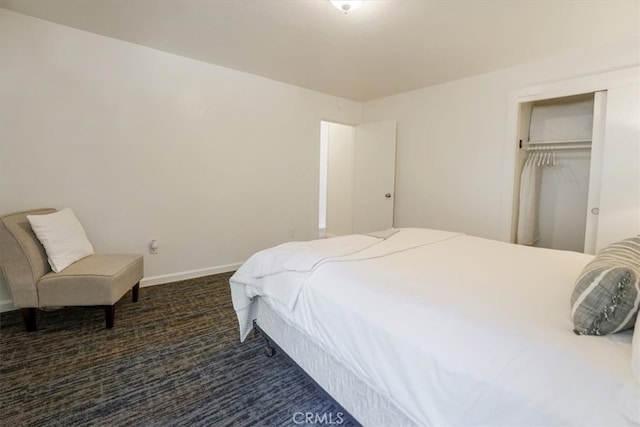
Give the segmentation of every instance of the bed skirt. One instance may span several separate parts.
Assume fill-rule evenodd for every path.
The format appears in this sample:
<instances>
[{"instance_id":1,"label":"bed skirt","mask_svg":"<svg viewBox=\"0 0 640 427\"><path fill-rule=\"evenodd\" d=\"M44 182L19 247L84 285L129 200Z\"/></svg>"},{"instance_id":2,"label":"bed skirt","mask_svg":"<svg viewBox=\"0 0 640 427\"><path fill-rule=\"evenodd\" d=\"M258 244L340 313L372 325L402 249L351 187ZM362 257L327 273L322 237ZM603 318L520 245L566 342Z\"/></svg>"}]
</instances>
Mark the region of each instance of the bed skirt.
<instances>
[{"instance_id":1,"label":"bed skirt","mask_svg":"<svg viewBox=\"0 0 640 427\"><path fill-rule=\"evenodd\" d=\"M296 363L319 385L360 423L365 426L416 426L416 423L412 421L386 398L366 384L341 363L315 343L305 334L292 326L265 303L262 299L258 298L256 314L258 326Z\"/></svg>"}]
</instances>

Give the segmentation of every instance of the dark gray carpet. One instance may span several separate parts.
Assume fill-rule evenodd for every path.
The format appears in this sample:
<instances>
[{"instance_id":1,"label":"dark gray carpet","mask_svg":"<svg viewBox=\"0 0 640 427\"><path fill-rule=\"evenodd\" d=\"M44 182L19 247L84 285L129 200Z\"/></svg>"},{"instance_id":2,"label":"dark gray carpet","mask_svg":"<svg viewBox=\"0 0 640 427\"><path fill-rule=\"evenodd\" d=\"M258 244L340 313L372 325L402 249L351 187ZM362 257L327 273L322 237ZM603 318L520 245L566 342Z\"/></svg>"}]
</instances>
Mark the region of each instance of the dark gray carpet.
<instances>
[{"instance_id":1,"label":"dark gray carpet","mask_svg":"<svg viewBox=\"0 0 640 427\"><path fill-rule=\"evenodd\" d=\"M116 306L115 328L105 330L103 310L89 307L71 308L37 313L38 332L26 333L18 310L0 315L0 424L4 426L73 425L202 426L278 426L295 425L294 416L297 412L330 415L324 419L336 421L341 410L327 398L282 353L268 359L263 353L264 339L252 337L240 344L237 323L231 304L227 273L224 274L140 289L140 301L132 304L129 293Z\"/></svg>"}]
</instances>

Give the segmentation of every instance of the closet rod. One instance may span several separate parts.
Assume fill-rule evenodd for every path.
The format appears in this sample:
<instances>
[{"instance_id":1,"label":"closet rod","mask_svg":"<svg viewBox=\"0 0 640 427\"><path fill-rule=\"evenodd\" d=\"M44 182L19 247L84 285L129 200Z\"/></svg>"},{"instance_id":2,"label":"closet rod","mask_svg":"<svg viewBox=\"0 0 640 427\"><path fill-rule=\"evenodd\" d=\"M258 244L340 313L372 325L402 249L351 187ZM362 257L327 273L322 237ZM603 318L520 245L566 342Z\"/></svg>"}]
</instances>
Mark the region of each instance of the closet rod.
<instances>
[{"instance_id":1,"label":"closet rod","mask_svg":"<svg viewBox=\"0 0 640 427\"><path fill-rule=\"evenodd\" d=\"M524 144L521 148L527 151L544 151L549 152L549 151L572 150L587 150L591 149L591 144L579 143L573 143L575 144L552 145L536 145Z\"/></svg>"},{"instance_id":2,"label":"closet rod","mask_svg":"<svg viewBox=\"0 0 640 427\"><path fill-rule=\"evenodd\" d=\"M572 140L553 140L529 141L525 144L545 145L554 144L568 144L585 143L589 143L589 144L593 141L590 139L576 139ZM520 143L520 147L522 147L523 143L522 139L518 142Z\"/></svg>"},{"instance_id":3,"label":"closet rod","mask_svg":"<svg viewBox=\"0 0 640 427\"><path fill-rule=\"evenodd\" d=\"M589 139L578 139L574 140L566 140L544 141L529 141L525 143L521 140L519 140L519 148L530 147L538 147L542 148L550 146L554 146L554 148L560 148L560 146L569 145L578 145L583 146L590 147L592 141Z\"/></svg>"}]
</instances>

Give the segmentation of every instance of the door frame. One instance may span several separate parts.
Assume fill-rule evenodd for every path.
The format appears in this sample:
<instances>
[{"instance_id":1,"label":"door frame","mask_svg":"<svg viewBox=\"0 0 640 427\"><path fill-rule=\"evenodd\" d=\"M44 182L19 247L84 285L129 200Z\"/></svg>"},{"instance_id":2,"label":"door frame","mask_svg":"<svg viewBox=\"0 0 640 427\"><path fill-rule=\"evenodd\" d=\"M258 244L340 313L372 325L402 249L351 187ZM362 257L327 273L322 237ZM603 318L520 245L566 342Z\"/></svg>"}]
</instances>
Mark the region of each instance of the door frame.
<instances>
[{"instance_id":1,"label":"door frame","mask_svg":"<svg viewBox=\"0 0 640 427\"><path fill-rule=\"evenodd\" d=\"M548 99L558 98L602 91L613 88L627 85L637 80L640 73L640 67L635 66L624 69L575 78L524 88L511 90L507 94L507 107L506 130L504 148L503 196L499 229L499 239L508 242L514 242L515 235L514 224L517 220L515 216L517 199L516 200L517 189L515 185L518 166L517 161L519 147L518 140L520 121L520 108L522 104Z\"/></svg>"}]
</instances>

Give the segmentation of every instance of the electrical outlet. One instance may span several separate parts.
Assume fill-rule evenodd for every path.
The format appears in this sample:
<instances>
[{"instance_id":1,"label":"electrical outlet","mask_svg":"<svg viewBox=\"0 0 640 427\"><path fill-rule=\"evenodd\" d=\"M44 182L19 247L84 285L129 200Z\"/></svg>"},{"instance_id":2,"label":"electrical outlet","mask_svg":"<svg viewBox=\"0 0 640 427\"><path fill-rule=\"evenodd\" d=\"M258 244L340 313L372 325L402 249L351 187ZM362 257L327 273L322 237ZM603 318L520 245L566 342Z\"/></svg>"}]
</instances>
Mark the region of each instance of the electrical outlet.
<instances>
[{"instance_id":1,"label":"electrical outlet","mask_svg":"<svg viewBox=\"0 0 640 427\"><path fill-rule=\"evenodd\" d=\"M154 239L150 241L149 246L149 253L152 254L157 254L159 249L158 240L156 239Z\"/></svg>"},{"instance_id":2,"label":"electrical outlet","mask_svg":"<svg viewBox=\"0 0 640 427\"><path fill-rule=\"evenodd\" d=\"M295 228L291 228L290 230L289 228L289 235L290 239L294 239L296 236L296 230Z\"/></svg>"}]
</instances>

